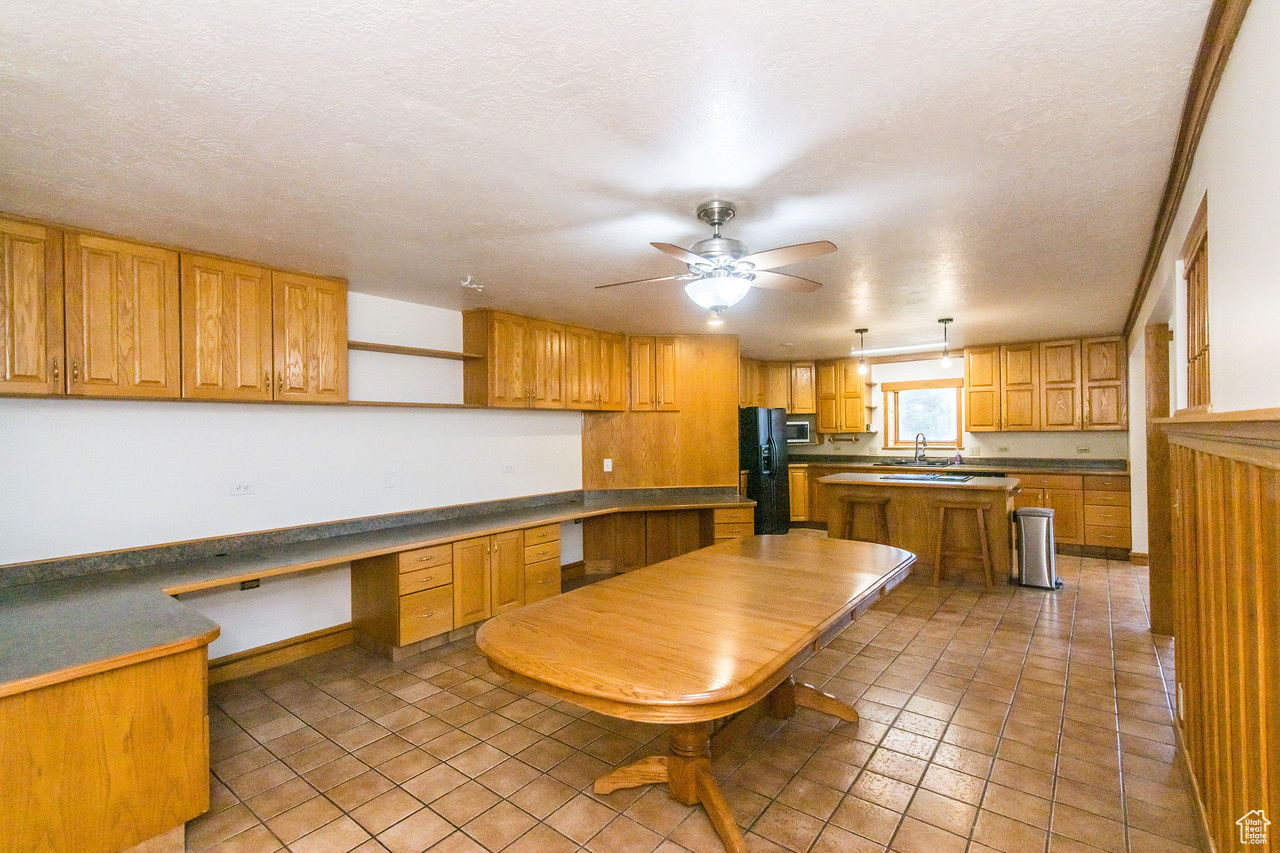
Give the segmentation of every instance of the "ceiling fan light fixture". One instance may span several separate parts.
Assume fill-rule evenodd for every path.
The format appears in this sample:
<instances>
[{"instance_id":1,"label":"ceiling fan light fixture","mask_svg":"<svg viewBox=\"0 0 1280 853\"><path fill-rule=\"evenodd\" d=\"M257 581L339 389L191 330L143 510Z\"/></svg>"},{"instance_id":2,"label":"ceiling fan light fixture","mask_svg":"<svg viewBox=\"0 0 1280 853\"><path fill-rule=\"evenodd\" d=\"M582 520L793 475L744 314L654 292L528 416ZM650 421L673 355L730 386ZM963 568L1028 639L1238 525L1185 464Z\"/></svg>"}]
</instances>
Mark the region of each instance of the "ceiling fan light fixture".
<instances>
[{"instance_id":1,"label":"ceiling fan light fixture","mask_svg":"<svg viewBox=\"0 0 1280 853\"><path fill-rule=\"evenodd\" d=\"M752 275L740 276L720 270L716 270L707 276L688 283L685 287L686 294L695 303L718 314L724 310L735 305L743 299L751 288Z\"/></svg>"}]
</instances>

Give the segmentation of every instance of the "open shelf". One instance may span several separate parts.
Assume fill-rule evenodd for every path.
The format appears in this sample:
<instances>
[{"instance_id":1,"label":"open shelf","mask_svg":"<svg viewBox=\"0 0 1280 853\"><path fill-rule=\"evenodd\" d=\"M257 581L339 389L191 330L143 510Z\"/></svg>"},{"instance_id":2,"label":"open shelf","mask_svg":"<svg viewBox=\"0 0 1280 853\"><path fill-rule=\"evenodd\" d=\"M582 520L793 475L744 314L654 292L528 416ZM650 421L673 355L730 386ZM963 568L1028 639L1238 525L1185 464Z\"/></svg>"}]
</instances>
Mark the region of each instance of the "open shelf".
<instances>
[{"instance_id":1,"label":"open shelf","mask_svg":"<svg viewBox=\"0 0 1280 853\"><path fill-rule=\"evenodd\" d=\"M348 350L352 350L396 354L440 359L457 360L479 359L483 357L476 354L394 345L357 341L347 341Z\"/></svg>"}]
</instances>

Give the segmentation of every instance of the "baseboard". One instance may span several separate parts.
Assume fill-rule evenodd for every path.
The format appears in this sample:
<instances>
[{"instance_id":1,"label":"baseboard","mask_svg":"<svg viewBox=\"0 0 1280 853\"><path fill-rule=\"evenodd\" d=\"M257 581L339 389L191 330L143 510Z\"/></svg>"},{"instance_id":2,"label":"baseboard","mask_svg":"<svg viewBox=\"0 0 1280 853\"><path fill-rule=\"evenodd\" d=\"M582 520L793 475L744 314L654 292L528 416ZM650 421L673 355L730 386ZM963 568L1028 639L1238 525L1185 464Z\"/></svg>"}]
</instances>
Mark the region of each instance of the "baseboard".
<instances>
[{"instance_id":1,"label":"baseboard","mask_svg":"<svg viewBox=\"0 0 1280 853\"><path fill-rule=\"evenodd\" d=\"M573 563L565 564L561 566L561 581L577 579L585 576L586 572L586 564L583 559Z\"/></svg>"},{"instance_id":2,"label":"baseboard","mask_svg":"<svg viewBox=\"0 0 1280 853\"><path fill-rule=\"evenodd\" d=\"M1149 566L1149 554L1141 552L1131 551L1129 562L1136 566Z\"/></svg>"},{"instance_id":3,"label":"baseboard","mask_svg":"<svg viewBox=\"0 0 1280 853\"><path fill-rule=\"evenodd\" d=\"M350 622L274 643L224 656L211 660L208 667L208 681L211 685L254 674L352 643L354 639L354 630Z\"/></svg>"}]
</instances>

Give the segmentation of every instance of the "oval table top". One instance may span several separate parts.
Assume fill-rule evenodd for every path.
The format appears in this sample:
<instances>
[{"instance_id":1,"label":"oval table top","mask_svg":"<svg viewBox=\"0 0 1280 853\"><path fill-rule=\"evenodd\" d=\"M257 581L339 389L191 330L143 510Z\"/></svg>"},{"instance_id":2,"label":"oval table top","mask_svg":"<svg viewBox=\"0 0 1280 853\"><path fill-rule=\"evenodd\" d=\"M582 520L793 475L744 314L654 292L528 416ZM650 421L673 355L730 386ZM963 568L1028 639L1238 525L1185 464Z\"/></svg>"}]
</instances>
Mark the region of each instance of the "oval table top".
<instances>
[{"instance_id":1,"label":"oval table top","mask_svg":"<svg viewBox=\"0 0 1280 853\"><path fill-rule=\"evenodd\" d=\"M805 535L773 535L733 539L503 614L486 622L477 633L477 644L496 670L550 694L603 713L634 720L676 723L716 719L749 707L775 687L819 647L819 641L843 627L841 623L906 576L915 555L890 546Z\"/></svg>"}]
</instances>

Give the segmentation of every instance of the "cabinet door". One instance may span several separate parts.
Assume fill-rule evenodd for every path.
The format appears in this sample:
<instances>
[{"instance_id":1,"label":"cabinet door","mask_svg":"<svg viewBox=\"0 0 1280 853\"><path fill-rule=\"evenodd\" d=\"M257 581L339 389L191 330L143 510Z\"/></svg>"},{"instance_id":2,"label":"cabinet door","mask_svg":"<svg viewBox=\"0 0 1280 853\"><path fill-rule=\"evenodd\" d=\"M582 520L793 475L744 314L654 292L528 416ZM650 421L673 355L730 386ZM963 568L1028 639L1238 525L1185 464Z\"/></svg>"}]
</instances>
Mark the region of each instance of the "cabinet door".
<instances>
[{"instance_id":1,"label":"cabinet door","mask_svg":"<svg viewBox=\"0 0 1280 853\"><path fill-rule=\"evenodd\" d=\"M489 316L487 348L488 380L489 384L488 405L496 407L527 408L530 400L530 385L526 370L528 321L522 317L495 312Z\"/></svg>"},{"instance_id":2,"label":"cabinet door","mask_svg":"<svg viewBox=\"0 0 1280 853\"><path fill-rule=\"evenodd\" d=\"M524 605L524 555L523 532L518 530L490 536L492 553L490 560L492 605L490 615L499 615Z\"/></svg>"},{"instance_id":3,"label":"cabinet door","mask_svg":"<svg viewBox=\"0 0 1280 853\"><path fill-rule=\"evenodd\" d=\"M629 340L631 391L630 398L632 411L652 411L656 409L656 338L648 336L632 336Z\"/></svg>"},{"instance_id":4,"label":"cabinet door","mask_svg":"<svg viewBox=\"0 0 1280 853\"><path fill-rule=\"evenodd\" d=\"M626 409L627 401L627 346L625 336L618 334L600 333L599 408L608 411L622 411Z\"/></svg>"},{"instance_id":5,"label":"cabinet door","mask_svg":"<svg viewBox=\"0 0 1280 853\"><path fill-rule=\"evenodd\" d=\"M1126 350L1123 338L1116 336L1086 339L1081 342L1084 380L1084 428L1091 430L1122 430L1127 428Z\"/></svg>"},{"instance_id":6,"label":"cabinet door","mask_svg":"<svg viewBox=\"0 0 1280 853\"><path fill-rule=\"evenodd\" d=\"M782 408L790 412L791 408L790 393L790 363L763 363L765 390L765 408Z\"/></svg>"},{"instance_id":7,"label":"cabinet door","mask_svg":"<svg viewBox=\"0 0 1280 853\"><path fill-rule=\"evenodd\" d=\"M1008 431L1037 431L1040 424L1040 383L1039 378L1040 358L1039 345L1035 343L1001 346L1001 429Z\"/></svg>"},{"instance_id":8,"label":"cabinet door","mask_svg":"<svg viewBox=\"0 0 1280 853\"><path fill-rule=\"evenodd\" d=\"M813 414L816 409L815 380L815 365L811 362L806 363L794 363L790 364L791 374L790 388L791 402L791 407L789 411L794 414Z\"/></svg>"},{"instance_id":9,"label":"cabinet door","mask_svg":"<svg viewBox=\"0 0 1280 853\"><path fill-rule=\"evenodd\" d=\"M563 325L542 321L530 320L528 326L526 364L532 372L528 378L531 383L531 407L544 409L565 409L564 390L564 329Z\"/></svg>"},{"instance_id":10,"label":"cabinet door","mask_svg":"<svg viewBox=\"0 0 1280 853\"><path fill-rule=\"evenodd\" d=\"M643 567L648 564L646 558L646 514L642 512L626 512L616 514L616 521L614 549L615 557L614 566L616 572L624 572Z\"/></svg>"},{"instance_id":11,"label":"cabinet door","mask_svg":"<svg viewBox=\"0 0 1280 853\"><path fill-rule=\"evenodd\" d=\"M1055 541L1059 543L1080 545L1084 543L1084 516L1083 493L1077 490L1044 489L1044 506L1054 510L1054 531Z\"/></svg>"},{"instance_id":12,"label":"cabinet door","mask_svg":"<svg viewBox=\"0 0 1280 853\"><path fill-rule=\"evenodd\" d=\"M0 219L0 342L4 343L3 361L0 365L0 393L51 395L64 393L65 377L63 362L63 254L62 233L58 230L30 224Z\"/></svg>"},{"instance_id":13,"label":"cabinet door","mask_svg":"<svg viewBox=\"0 0 1280 853\"><path fill-rule=\"evenodd\" d=\"M600 359L600 334L590 329L566 326L564 330L563 368L564 382L564 400L566 409L595 410L599 409L598 370Z\"/></svg>"},{"instance_id":14,"label":"cabinet door","mask_svg":"<svg viewBox=\"0 0 1280 853\"><path fill-rule=\"evenodd\" d=\"M866 430L865 387L864 375L858 372L858 362L854 359L844 359L839 362L839 404L837 410L839 432L860 433Z\"/></svg>"},{"instance_id":15,"label":"cabinet door","mask_svg":"<svg viewBox=\"0 0 1280 853\"><path fill-rule=\"evenodd\" d=\"M808 468L792 467L788 471L788 478L791 521L807 521L809 513L808 507L809 491Z\"/></svg>"},{"instance_id":16,"label":"cabinet door","mask_svg":"<svg viewBox=\"0 0 1280 853\"><path fill-rule=\"evenodd\" d=\"M455 629L491 617L490 541L491 537L485 536L453 543L453 594L454 616L453 625Z\"/></svg>"},{"instance_id":17,"label":"cabinet door","mask_svg":"<svg viewBox=\"0 0 1280 853\"><path fill-rule=\"evenodd\" d=\"M1076 340L1045 342L1041 344L1041 429L1048 431L1059 430L1080 430L1082 422L1080 367L1080 342Z\"/></svg>"},{"instance_id":18,"label":"cabinet door","mask_svg":"<svg viewBox=\"0 0 1280 853\"><path fill-rule=\"evenodd\" d=\"M815 369L816 401L816 431L821 434L838 432L839 425L837 393L838 379L838 361L816 362Z\"/></svg>"},{"instance_id":19,"label":"cabinet door","mask_svg":"<svg viewBox=\"0 0 1280 853\"><path fill-rule=\"evenodd\" d=\"M1000 356L999 347L965 347L965 430L971 432L1000 430Z\"/></svg>"},{"instance_id":20,"label":"cabinet door","mask_svg":"<svg viewBox=\"0 0 1280 853\"><path fill-rule=\"evenodd\" d=\"M1013 498L1013 506L1014 510L1029 507L1044 507L1044 490L1037 488L1023 488Z\"/></svg>"},{"instance_id":21,"label":"cabinet door","mask_svg":"<svg viewBox=\"0 0 1280 853\"><path fill-rule=\"evenodd\" d=\"M655 383L656 411L676 411L680 409L678 381L680 352L679 338L666 336L657 338L655 344Z\"/></svg>"},{"instance_id":22,"label":"cabinet door","mask_svg":"<svg viewBox=\"0 0 1280 853\"><path fill-rule=\"evenodd\" d=\"M187 398L237 400L272 400L272 278L270 270L228 260L183 254L180 259L182 284L181 288L183 396Z\"/></svg>"},{"instance_id":23,"label":"cabinet door","mask_svg":"<svg viewBox=\"0 0 1280 853\"><path fill-rule=\"evenodd\" d=\"M176 398L180 396L179 273L178 253L169 250L107 238L73 234L66 239L65 292L67 356L71 369L69 395Z\"/></svg>"},{"instance_id":24,"label":"cabinet door","mask_svg":"<svg viewBox=\"0 0 1280 853\"><path fill-rule=\"evenodd\" d=\"M740 370L739 407L749 407L756 406L756 392L759 381L759 363L749 359L740 359Z\"/></svg>"},{"instance_id":25,"label":"cabinet door","mask_svg":"<svg viewBox=\"0 0 1280 853\"><path fill-rule=\"evenodd\" d=\"M275 399L291 401L345 402L347 398L347 381L346 284L339 280L275 271L273 275L273 307L274 343L273 352L276 370Z\"/></svg>"}]
</instances>

